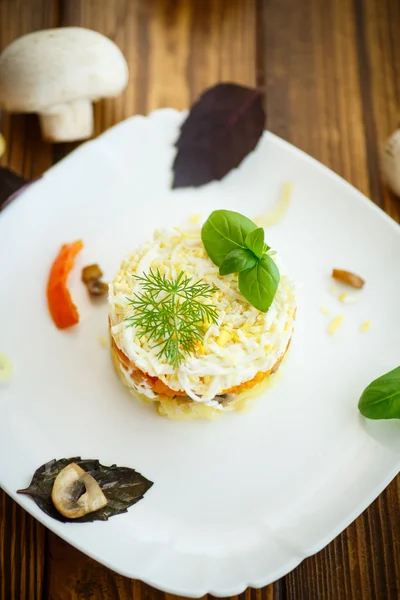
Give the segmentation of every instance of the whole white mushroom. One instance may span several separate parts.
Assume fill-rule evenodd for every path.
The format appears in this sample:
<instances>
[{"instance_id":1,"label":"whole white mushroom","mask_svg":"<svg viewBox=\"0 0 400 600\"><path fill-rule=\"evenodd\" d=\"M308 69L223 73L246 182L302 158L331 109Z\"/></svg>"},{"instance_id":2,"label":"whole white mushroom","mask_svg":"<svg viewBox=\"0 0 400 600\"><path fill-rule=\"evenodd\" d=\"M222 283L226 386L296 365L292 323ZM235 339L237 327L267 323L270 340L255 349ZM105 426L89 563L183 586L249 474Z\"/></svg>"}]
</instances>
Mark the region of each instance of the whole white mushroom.
<instances>
[{"instance_id":1,"label":"whole white mushroom","mask_svg":"<svg viewBox=\"0 0 400 600\"><path fill-rule=\"evenodd\" d=\"M385 180L388 185L395 194L400 197L400 129L398 129L389 137L384 146L382 154L381 164L384 177Z\"/></svg>"},{"instance_id":2,"label":"whole white mushroom","mask_svg":"<svg viewBox=\"0 0 400 600\"><path fill-rule=\"evenodd\" d=\"M93 132L93 111L92 102L101 98L118 96L126 87L129 75L126 61L121 51L111 40L97 32L79 27L68 27L38 31L18 38L7 47L0 56L0 107L14 113L38 113L43 137L51 142L61 142L81 140L90 137Z\"/></svg>"}]
</instances>

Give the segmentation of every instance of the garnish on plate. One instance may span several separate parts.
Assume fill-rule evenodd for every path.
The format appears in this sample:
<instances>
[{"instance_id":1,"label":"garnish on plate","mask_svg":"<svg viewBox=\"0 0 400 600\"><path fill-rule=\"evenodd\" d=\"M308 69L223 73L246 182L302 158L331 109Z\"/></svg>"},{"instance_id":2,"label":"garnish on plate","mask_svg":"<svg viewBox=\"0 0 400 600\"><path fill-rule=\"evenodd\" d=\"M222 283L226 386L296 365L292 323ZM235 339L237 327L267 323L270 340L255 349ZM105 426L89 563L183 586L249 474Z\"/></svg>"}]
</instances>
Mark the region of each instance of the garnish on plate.
<instances>
[{"instance_id":1,"label":"garnish on plate","mask_svg":"<svg viewBox=\"0 0 400 600\"><path fill-rule=\"evenodd\" d=\"M358 407L362 415L370 419L378 420L379 419L400 419L400 366L374 380L364 391L358 403Z\"/></svg>"},{"instance_id":2,"label":"garnish on plate","mask_svg":"<svg viewBox=\"0 0 400 600\"><path fill-rule=\"evenodd\" d=\"M147 274L135 278L141 283L142 291L135 295L129 302L135 312L127 321L136 328L139 339L145 336L149 342L154 342L154 346L160 348L157 355L176 368L184 360L185 356L191 354L204 336L204 324L217 323L217 314L214 306L203 301L212 296L216 289L199 281L194 282L181 271L175 279L171 280L158 272L151 271Z\"/></svg>"},{"instance_id":3,"label":"garnish on plate","mask_svg":"<svg viewBox=\"0 0 400 600\"><path fill-rule=\"evenodd\" d=\"M328 327L328 334L333 336L342 324L344 320L344 319L343 315L338 315L332 319Z\"/></svg>"},{"instance_id":4,"label":"garnish on plate","mask_svg":"<svg viewBox=\"0 0 400 600\"><path fill-rule=\"evenodd\" d=\"M90 296L104 296L108 291L108 284L101 280L103 273L98 264L92 264L83 268L81 278L87 289Z\"/></svg>"},{"instance_id":5,"label":"garnish on plate","mask_svg":"<svg viewBox=\"0 0 400 600\"><path fill-rule=\"evenodd\" d=\"M332 269L332 278L336 280L346 284L352 287L357 289L361 289L365 284L365 280L360 277L360 276L353 273L349 271L340 269Z\"/></svg>"},{"instance_id":6,"label":"garnish on plate","mask_svg":"<svg viewBox=\"0 0 400 600\"><path fill-rule=\"evenodd\" d=\"M278 201L275 207L271 210L255 218L255 223L260 227L269 227L274 225L281 221L284 217L289 207L292 195L293 187L293 182L288 181L283 184L281 193L279 197Z\"/></svg>"},{"instance_id":7,"label":"garnish on plate","mask_svg":"<svg viewBox=\"0 0 400 600\"><path fill-rule=\"evenodd\" d=\"M99 336L98 339L99 344L104 348L107 348L108 344L107 339L103 336Z\"/></svg>"},{"instance_id":8,"label":"garnish on plate","mask_svg":"<svg viewBox=\"0 0 400 600\"><path fill-rule=\"evenodd\" d=\"M364 333L368 331L371 326L371 322L370 320L366 320L361 326L360 330Z\"/></svg>"},{"instance_id":9,"label":"garnish on plate","mask_svg":"<svg viewBox=\"0 0 400 600\"><path fill-rule=\"evenodd\" d=\"M251 88L232 83L220 83L206 90L193 105L181 128L180 135L176 143L177 153L173 166L174 176L172 188L198 187L214 180L220 180L234 168L238 167L242 161L256 146L265 128L266 118L263 106L263 90Z\"/></svg>"},{"instance_id":10,"label":"garnish on plate","mask_svg":"<svg viewBox=\"0 0 400 600\"><path fill-rule=\"evenodd\" d=\"M37 469L28 488L19 490L18 493L30 495L38 506L48 515L62 522L89 522L99 520L105 521L113 516L126 512L130 506L142 499L153 483L133 469L126 467L119 467L115 465L105 466L95 459L82 460L79 456L56 460L55 458ZM100 488L99 492L96 486Z\"/></svg>"},{"instance_id":11,"label":"garnish on plate","mask_svg":"<svg viewBox=\"0 0 400 600\"><path fill-rule=\"evenodd\" d=\"M11 379L14 369L13 365L10 359L2 352L0 352L0 382L4 381L2 382L8 381Z\"/></svg>"},{"instance_id":12,"label":"garnish on plate","mask_svg":"<svg viewBox=\"0 0 400 600\"><path fill-rule=\"evenodd\" d=\"M78 310L72 300L67 285L68 274L72 270L76 255L80 252L83 247L83 241L79 240L69 244L64 244L61 248L59 253L53 263L50 272L47 285L47 298L49 310L55 325L60 329L65 329L75 325L79 322Z\"/></svg>"},{"instance_id":13,"label":"garnish on plate","mask_svg":"<svg viewBox=\"0 0 400 600\"><path fill-rule=\"evenodd\" d=\"M211 260L220 268L220 275L239 272L238 282L240 291L250 304L262 312L267 312L272 303L279 285L280 277L279 269L271 256L270 247L264 242L264 230L249 219L237 212L225 210L215 210L209 217L202 227L201 235L204 246Z\"/></svg>"}]
</instances>

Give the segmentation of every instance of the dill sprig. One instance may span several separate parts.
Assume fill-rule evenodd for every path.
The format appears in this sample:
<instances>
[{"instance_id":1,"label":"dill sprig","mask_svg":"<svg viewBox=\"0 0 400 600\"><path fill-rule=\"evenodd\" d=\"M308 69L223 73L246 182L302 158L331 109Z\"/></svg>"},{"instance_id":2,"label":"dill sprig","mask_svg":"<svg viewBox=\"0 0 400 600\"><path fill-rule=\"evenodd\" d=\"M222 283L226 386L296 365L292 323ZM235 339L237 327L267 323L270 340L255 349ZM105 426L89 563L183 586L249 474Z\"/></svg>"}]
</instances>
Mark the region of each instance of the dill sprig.
<instances>
[{"instance_id":1,"label":"dill sprig","mask_svg":"<svg viewBox=\"0 0 400 600\"><path fill-rule=\"evenodd\" d=\"M134 299L128 299L135 312L127 320L130 326L135 326L139 338L146 336L148 342L153 342L153 347L159 347L158 357L163 358L176 369L186 356L193 352L197 344L204 338L204 323L217 323L217 313L214 305L204 303L204 300L210 298L217 289L199 281L195 282L181 271L176 279L170 280L159 272L150 270L147 275L135 277L141 284L142 291L134 295Z\"/></svg>"}]
</instances>

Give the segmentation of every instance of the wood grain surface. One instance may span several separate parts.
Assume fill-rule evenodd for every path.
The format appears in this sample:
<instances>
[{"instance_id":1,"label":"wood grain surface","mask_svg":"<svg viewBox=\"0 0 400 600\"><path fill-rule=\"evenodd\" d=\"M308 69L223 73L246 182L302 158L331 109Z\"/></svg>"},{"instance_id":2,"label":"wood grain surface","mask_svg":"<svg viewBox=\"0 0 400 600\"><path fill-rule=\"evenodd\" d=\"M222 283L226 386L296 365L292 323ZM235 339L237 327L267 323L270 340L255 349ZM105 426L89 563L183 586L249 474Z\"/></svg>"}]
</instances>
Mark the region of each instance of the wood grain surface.
<instances>
[{"instance_id":1,"label":"wood grain surface","mask_svg":"<svg viewBox=\"0 0 400 600\"><path fill-rule=\"evenodd\" d=\"M400 53L398 39L400 28L400 2L394 0L0 0L0 49L24 33L47 27L78 25L98 30L113 39L125 53L131 74L129 87L119 99L99 102L95 109L95 129L98 134L128 116L166 106L185 108L206 87L223 79L265 87L269 129L302 149L340 174L400 221L400 204L383 185L379 167L379 154L383 141L400 123ZM397 600L400 596L400 481L398 477L375 502L343 533L320 553L307 559L286 577L262 590L248 590L238 597L243 600ZM119 576L85 556L43 528L0 491L0 600L172 600L177 597L157 591L142 583ZM0 162L29 177L37 176L74 148L73 144L49 145L40 140L38 124L35 116L1 114L0 128L7 141L7 151Z\"/></svg>"}]
</instances>

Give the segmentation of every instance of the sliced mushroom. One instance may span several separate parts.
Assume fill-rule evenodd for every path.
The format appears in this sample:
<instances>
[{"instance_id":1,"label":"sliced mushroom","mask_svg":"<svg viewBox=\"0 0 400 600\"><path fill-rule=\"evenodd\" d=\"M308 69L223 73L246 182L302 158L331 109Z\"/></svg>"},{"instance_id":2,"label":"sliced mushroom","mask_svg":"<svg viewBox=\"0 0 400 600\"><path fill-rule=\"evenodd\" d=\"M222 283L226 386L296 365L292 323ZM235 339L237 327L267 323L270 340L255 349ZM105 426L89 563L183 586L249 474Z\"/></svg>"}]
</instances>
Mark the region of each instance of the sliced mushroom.
<instances>
[{"instance_id":1,"label":"sliced mushroom","mask_svg":"<svg viewBox=\"0 0 400 600\"><path fill-rule=\"evenodd\" d=\"M82 280L84 283L88 283L89 281L99 279L103 276L103 273L98 264L92 264L87 266L82 269Z\"/></svg>"},{"instance_id":2,"label":"sliced mushroom","mask_svg":"<svg viewBox=\"0 0 400 600\"><path fill-rule=\"evenodd\" d=\"M91 296L98 296L105 295L108 291L108 284L101 281L101 277L104 275L100 268L97 264L93 264L87 266L82 269L82 280L85 284Z\"/></svg>"},{"instance_id":3,"label":"sliced mushroom","mask_svg":"<svg viewBox=\"0 0 400 600\"><path fill-rule=\"evenodd\" d=\"M71 463L59 472L54 482L52 492L52 500L56 508L63 516L73 519L84 516L89 513L97 511L107 505L107 499L96 480L88 473L75 463Z\"/></svg>"},{"instance_id":4,"label":"sliced mushroom","mask_svg":"<svg viewBox=\"0 0 400 600\"><path fill-rule=\"evenodd\" d=\"M86 284L89 294L93 296L98 296L105 295L108 291L108 284L99 280L92 280L86 283Z\"/></svg>"},{"instance_id":5,"label":"sliced mushroom","mask_svg":"<svg viewBox=\"0 0 400 600\"><path fill-rule=\"evenodd\" d=\"M365 282L361 277L351 272L344 270L337 269L333 269L332 273L332 277L337 280L347 284L354 288L360 289L364 286Z\"/></svg>"}]
</instances>

